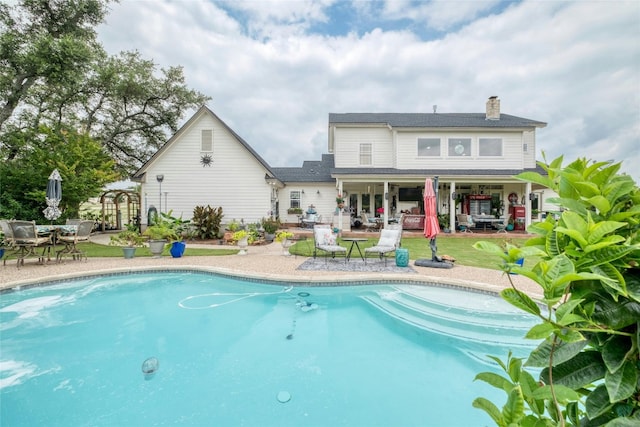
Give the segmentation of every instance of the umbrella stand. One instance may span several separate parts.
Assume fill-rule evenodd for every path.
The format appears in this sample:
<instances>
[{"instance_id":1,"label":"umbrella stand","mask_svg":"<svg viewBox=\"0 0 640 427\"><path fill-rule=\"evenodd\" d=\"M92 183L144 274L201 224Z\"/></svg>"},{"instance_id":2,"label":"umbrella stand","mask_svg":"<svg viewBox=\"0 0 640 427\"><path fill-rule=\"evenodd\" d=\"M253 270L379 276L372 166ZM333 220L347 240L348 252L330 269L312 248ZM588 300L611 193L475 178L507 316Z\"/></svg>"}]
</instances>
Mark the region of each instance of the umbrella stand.
<instances>
[{"instance_id":1,"label":"umbrella stand","mask_svg":"<svg viewBox=\"0 0 640 427\"><path fill-rule=\"evenodd\" d=\"M420 266L436 268L452 268L453 264L444 260L437 255L437 243L436 241L437 235L440 231L437 218L438 214L437 201L438 177L433 181L429 178L426 179L425 184L424 202L425 216L425 222L424 233L425 237L429 239L429 245L432 252L432 259L419 259L414 262L415 266Z\"/></svg>"}]
</instances>

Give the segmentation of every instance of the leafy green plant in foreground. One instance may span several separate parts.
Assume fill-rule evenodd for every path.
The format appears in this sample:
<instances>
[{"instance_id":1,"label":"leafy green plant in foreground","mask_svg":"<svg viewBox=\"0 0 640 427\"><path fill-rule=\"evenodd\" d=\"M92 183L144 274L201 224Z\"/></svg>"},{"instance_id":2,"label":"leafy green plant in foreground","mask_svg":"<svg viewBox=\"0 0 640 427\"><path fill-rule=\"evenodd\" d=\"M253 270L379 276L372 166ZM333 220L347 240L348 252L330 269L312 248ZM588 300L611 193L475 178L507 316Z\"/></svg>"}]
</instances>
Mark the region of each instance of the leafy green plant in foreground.
<instances>
[{"instance_id":1,"label":"leafy green plant in foreground","mask_svg":"<svg viewBox=\"0 0 640 427\"><path fill-rule=\"evenodd\" d=\"M509 354L505 363L496 357L490 356L503 370L506 376L488 372L478 374L475 378L505 391L508 400L501 410L487 399L477 398L472 405L485 411L498 426L640 426L640 366L638 344L640 340L640 237L640 193L636 184L629 176L617 174L621 165L608 162L593 163L581 158L563 168L561 157L548 164L540 164L549 174L523 173L517 178L550 188L559 195L551 201L564 209L558 222L548 215L546 221L534 224L527 230L537 235L520 248L507 244L507 250L489 242L476 242L475 248L499 257L504 261L503 270L527 276L541 286L544 297L540 302L547 307L546 313L526 294L513 285L502 292L502 297L511 304L539 318L540 322L529 330L525 337L542 341L525 362ZM530 268L515 265L516 259L529 255L539 256L540 260ZM524 367L543 368L537 380Z\"/></svg>"}]
</instances>

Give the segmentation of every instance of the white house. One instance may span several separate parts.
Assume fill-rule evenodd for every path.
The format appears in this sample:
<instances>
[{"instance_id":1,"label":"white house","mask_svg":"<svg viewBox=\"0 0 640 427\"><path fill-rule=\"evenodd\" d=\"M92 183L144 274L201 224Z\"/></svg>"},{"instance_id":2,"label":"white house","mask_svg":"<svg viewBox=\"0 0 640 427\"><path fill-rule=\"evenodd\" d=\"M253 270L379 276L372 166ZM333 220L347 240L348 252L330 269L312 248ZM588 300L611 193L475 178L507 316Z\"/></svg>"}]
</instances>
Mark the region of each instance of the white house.
<instances>
[{"instance_id":1,"label":"white house","mask_svg":"<svg viewBox=\"0 0 640 427\"><path fill-rule=\"evenodd\" d=\"M297 222L297 215L287 214L288 208L303 208L313 204L325 222L333 222L337 195L342 193L351 212L367 211L373 213L382 209L386 213L409 211L419 216L422 206L422 191L426 177L437 177L439 184L439 212L450 215L451 230L455 229L455 213L485 214L511 212L521 216L517 225L523 228L531 222L530 211L537 201L530 185L515 179L514 175L527 170L543 171L536 167L536 129L544 127L546 123L500 113L500 99L490 96L484 113L402 113L330 113L328 124L328 153L319 161L304 161L301 167L270 167L251 147L208 108L202 107L132 178L141 183L143 211L147 212L151 206L189 219L196 205L222 206L226 222L233 219L253 222L270 215L279 216L286 222Z\"/></svg>"}]
</instances>

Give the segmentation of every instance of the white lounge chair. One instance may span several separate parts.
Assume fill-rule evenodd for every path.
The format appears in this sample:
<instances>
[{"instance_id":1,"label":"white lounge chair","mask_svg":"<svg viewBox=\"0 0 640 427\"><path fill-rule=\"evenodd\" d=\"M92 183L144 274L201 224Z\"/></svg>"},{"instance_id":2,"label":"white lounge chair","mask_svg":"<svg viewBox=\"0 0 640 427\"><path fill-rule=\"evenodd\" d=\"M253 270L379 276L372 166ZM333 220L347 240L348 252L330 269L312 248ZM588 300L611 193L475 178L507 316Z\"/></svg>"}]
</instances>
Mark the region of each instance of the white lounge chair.
<instances>
[{"instance_id":1,"label":"white lounge chair","mask_svg":"<svg viewBox=\"0 0 640 427\"><path fill-rule=\"evenodd\" d=\"M318 251L323 251L325 254L325 263L329 254L334 259L337 253L345 253L345 263L347 258L346 259L347 248L344 247L337 244L336 240L336 236L332 231L330 225L326 224L316 224L314 227L314 239L315 243L313 257L315 260Z\"/></svg>"},{"instance_id":2,"label":"white lounge chair","mask_svg":"<svg viewBox=\"0 0 640 427\"><path fill-rule=\"evenodd\" d=\"M401 246L402 226L398 223L393 225L388 225L386 229L381 230L380 237L376 245L365 249L365 263L367 253L374 253L378 255L381 260L384 258L385 266L388 258L384 255L397 251L395 250Z\"/></svg>"}]
</instances>

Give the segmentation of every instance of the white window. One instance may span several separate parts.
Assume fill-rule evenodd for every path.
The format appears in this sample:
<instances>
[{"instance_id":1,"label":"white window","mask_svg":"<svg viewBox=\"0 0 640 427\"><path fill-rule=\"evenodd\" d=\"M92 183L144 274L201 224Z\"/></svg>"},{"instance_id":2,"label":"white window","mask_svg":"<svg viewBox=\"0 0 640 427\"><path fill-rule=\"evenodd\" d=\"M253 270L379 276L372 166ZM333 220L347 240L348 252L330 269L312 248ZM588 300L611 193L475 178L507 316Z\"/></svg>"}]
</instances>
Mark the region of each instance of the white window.
<instances>
[{"instance_id":1,"label":"white window","mask_svg":"<svg viewBox=\"0 0 640 427\"><path fill-rule=\"evenodd\" d=\"M418 138L417 145L417 152L419 157L426 156L440 156L440 145L441 143L439 138Z\"/></svg>"},{"instance_id":2,"label":"white window","mask_svg":"<svg viewBox=\"0 0 640 427\"><path fill-rule=\"evenodd\" d=\"M360 149L359 153L360 165L367 166L372 165L372 144L370 143L362 143L364 144L360 144Z\"/></svg>"},{"instance_id":3,"label":"white window","mask_svg":"<svg viewBox=\"0 0 640 427\"><path fill-rule=\"evenodd\" d=\"M478 142L479 156L491 156L495 157L498 156L502 156L503 151L502 138L479 138Z\"/></svg>"},{"instance_id":4,"label":"white window","mask_svg":"<svg viewBox=\"0 0 640 427\"><path fill-rule=\"evenodd\" d=\"M461 156L471 156L471 138L448 138L448 156L458 157Z\"/></svg>"},{"instance_id":5,"label":"white window","mask_svg":"<svg viewBox=\"0 0 640 427\"><path fill-rule=\"evenodd\" d=\"M213 150L213 130L211 129L203 129L201 132L201 151L204 152L212 152Z\"/></svg>"},{"instance_id":6,"label":"white window","mask_svg":"<svg viewBox=\"0 0 640 427\"><path fill-rule=\"evenodd\" d=\"M297 190L295 190L290 192L290 208L301 208L301 192Z\"/></svg>"}]
</instances>

